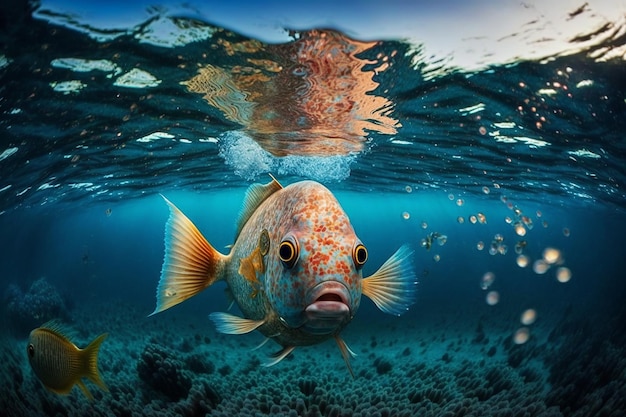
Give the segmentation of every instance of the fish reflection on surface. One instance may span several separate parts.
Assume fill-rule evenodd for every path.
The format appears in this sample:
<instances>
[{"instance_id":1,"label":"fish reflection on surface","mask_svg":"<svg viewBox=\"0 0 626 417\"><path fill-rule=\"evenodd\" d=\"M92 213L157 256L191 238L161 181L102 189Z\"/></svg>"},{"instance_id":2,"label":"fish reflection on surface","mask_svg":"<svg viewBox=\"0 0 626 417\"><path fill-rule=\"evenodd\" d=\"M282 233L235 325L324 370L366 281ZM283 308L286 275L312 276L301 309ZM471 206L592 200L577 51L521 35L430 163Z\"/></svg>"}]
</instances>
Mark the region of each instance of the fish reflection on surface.
<instances>
[{"instance_id":1,"label":"fish reflection on surface","mask_svg":"<svg viewBox=\"0 0 626 417\"><path fill-rule=\"evenodd\" d=\"M386 98L373 94L380 84L372 78L388 68L392 57L379 55L376 60L358 58L359 54L371 50L378 42L355 41L335 31L312 30L301 34L294 42L275 45L265 45L258 42L233 45L227 41L220 42L227 54L256 54L273 59L246 59L250 66L237 66L222 68L208 64L201 68L196 76L183 83L190 92L202 94L209 104L223 112L226 118L243 126L245 131L264 149L275 156L300 155L317 156L344 155L363 151L368 131L389 135L397 133L400 123L392 117L393 103Z\"/></svg>"}]
</instances>

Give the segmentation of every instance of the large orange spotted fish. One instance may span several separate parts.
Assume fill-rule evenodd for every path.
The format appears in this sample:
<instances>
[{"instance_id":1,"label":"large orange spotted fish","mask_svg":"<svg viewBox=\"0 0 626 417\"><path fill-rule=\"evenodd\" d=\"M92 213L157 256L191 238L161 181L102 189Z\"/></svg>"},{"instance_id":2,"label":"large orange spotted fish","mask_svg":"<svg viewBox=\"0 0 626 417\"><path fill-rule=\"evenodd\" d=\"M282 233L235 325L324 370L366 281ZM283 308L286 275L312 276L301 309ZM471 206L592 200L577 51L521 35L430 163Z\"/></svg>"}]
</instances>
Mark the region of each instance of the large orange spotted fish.
<instances>
[{"instance_id":1,"label":"large orange spotted fish","mask_svg":"<svg viewBox=\"0 0 626 417\"><path fill-rule=\"evenodd\" d=\"M399 315L406 311L415 299L416 278L411 259L413 252L404 245L371 276L363 279L362 268L368 257L367 249L357 236L346 214L332 193L321 184L311 181L302 181L283 187L273 178L267 185L255 184L248 189L237 227L236 239L228 255L221 254L211 246L187 217L169 201L170 215L166 226L165 257L157 292L157 303L154 315L191 297L219 280L225 280L244 318L221 312L212 313L210 317L220 332L231 334L242 334L257 330L283 347L265 365L275 365L297 347L316 344L330 338L335 338L351 375L349 356L353 354L339 334L357 312L362 294L368 296L383 312Z\"/></svg>"}]
</instances>

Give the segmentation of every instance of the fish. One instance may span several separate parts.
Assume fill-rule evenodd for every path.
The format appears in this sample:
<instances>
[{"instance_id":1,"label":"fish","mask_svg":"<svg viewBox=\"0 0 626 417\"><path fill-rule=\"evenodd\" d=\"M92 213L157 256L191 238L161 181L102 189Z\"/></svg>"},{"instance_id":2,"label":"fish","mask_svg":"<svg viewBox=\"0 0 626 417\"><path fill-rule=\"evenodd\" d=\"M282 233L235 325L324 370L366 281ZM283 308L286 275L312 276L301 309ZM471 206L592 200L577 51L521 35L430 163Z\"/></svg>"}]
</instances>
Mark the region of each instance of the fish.
<instances>
[{"instance_id":1,"label":"fish","mask_svg":"<svg viewBox=\"0 0 626 417\"><path fill-rule=\"evenodd\" d=\"M415 302L417 280L412 258L414 253L408 244L403 245L372 275L364 278L362 269L368 258L368 250L357 236L347 215L331 191L320 183L308 180L293 183L284 187L271 175L272 181L266 184L253 184L248 188L236 227L236 236L228 254L224 254L214 249L192 222L166 197L162 196L169 208L169 216L166 223L164 260L156 293L156 306L151 316L177 305L219 281L225 281L229 292L244 317L224 312L214 312L209 315L219 333L245 334L256 330L282 347L262 365L269 366L277 364L297 347L314 345L333 338L336 342L350 374L354 377L349 358L354 354L339 334L354 317L360 305L362 295L368 296L382 312L400 316Z\"/></svg>"},{"instance_id":2,"label":"fish","mask_svg":"<svg viewBox=\"0 0 626 417\"><path fill-rule=\"evenodd\" d=\"M98 367L98 355L101 344L107 338L107 332L94 339L86 348L81 349L71 342L61 327L58 323L50 322L31 331L26 351L30 365L34 372L45 388L52 392L64 395L68 394L77 384L89 400L93 400L93 396L81 378L87 378L107 393L109 389L102 379Z\"/></svg>"}]
</instances>

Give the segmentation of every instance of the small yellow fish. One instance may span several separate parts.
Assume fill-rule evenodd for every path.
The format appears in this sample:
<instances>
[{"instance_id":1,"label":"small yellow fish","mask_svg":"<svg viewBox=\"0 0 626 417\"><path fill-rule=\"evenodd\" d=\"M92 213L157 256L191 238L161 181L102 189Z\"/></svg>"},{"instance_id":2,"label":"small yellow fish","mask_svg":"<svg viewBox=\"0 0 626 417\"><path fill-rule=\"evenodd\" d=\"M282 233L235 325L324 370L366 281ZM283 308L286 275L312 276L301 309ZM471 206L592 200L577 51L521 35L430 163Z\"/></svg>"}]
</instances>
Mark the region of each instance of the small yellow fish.
<instances>
[{"instance_id":1,"label":"small yellow fish","mask_svg":"<svg viewBox=\"0 0 626 417\"><path fill-rule=\"evenodd\" d=\"M92 395L81 379L85 377L97 385L103 390L108 392L108 388L102 380L97 367L98 352L101 344L107 336L106 333L99 336L84 349L80 349L65 336L57 325L51 324L46 324L41 327L33 330L30 334L27 350L27 355L31 366L36 375L47 389L58 394L68 394L76 383L91 401Z\"/></svg>"},{"instance_id":2,"label":"small yellow fish","mask_svg":"<svg viewBox=\"0 0 626 417\"><path fill-rule=\"evenodd\" d=\"M350 372L349 356L353 354L339 335L358 310L362 295L369 297L383 312L399 315L405 312L415 299L416 278L412 261L412 250L403 245L373 275L363 278L362 269L368 258L368 251L356 234L346 214L330 191L318 182L302 181L284 187L274 179L266 185L254 184L248 190L238 224L235 242L227 255L221 254L210 245L188 218L169 201L170 215L166 228L166 253L157 293L157 306L152 314L165 310L193 296L219 280L226 281L230 293L245 318L216 311L209 316L221 333L242 334L257 330L283 347L264 364L269 367L286 357L295 347L313 345L334 337Z\"/></svg>"}]
</instances>

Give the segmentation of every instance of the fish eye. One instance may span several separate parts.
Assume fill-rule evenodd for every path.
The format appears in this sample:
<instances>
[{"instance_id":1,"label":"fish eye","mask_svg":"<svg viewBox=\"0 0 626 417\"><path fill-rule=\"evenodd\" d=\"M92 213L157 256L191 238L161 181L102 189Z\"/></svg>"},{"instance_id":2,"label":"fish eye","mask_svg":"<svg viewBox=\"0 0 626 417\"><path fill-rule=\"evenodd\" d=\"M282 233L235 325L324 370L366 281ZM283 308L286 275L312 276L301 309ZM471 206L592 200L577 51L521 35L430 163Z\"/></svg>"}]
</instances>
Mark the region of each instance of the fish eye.
<instances>
[{"instance_id":1,"label":"fish eye","mask_svg":"<svg viewBox=\"0 0 626 417\"><path fill-rule=\"evenodd\" d=\"M34 357L35 351L33 344L29 344L27 348L27 352L29 357L32 358Z\"/></svg>"},{"instance_id":2,"label":"fish eye","mask_svg":"<svg viewBox=\"0 0 626 417\"><path fill-rule=\"evenodd\" d=\"M297 243L293 237L289 236L284 239L280 244L279 249L279 256L283 264L287 268L292 268L298 260L299 252Z\"/></svg>"},{"instance_id":3,"label":"fish eye","mask_svg":"<svg viewBox=\"0 0 626 417\"><path fill-rule=\"evenodd\" d=\"M368 258L368 254L367 250L363 244L360 243L355 246L353 253L353 259L357 268L361 268L364 265Z\"/></svg>"}]
</instances>

